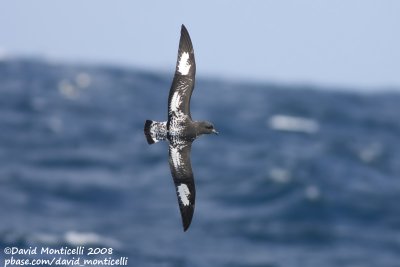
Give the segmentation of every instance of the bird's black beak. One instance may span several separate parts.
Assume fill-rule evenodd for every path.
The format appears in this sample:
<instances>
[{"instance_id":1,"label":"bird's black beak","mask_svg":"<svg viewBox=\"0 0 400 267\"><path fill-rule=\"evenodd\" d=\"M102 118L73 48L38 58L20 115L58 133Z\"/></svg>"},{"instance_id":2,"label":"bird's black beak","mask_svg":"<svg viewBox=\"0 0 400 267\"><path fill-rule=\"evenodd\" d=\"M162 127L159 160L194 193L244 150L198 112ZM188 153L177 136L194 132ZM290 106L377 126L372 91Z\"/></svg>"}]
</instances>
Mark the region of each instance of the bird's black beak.
<instances>
[{"instance_id":1,"label":"bird's black beak","mask_svg":"<svg viewBox=\"0 0 400 267\"><path fill-rule=\"evenodd\" d=\"M219 135L219 132L214 129L213 128L212 133L213 133L217 135Z\"/></svg>"}]
</instances>

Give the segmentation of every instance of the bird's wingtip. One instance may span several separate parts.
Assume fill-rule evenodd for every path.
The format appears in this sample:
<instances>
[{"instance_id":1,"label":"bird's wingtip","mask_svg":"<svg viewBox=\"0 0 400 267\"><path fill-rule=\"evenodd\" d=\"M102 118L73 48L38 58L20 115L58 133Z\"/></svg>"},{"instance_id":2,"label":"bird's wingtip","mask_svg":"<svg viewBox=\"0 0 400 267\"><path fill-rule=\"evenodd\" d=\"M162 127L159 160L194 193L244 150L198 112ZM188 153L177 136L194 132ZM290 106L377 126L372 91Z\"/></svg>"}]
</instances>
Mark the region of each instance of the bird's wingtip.
<instances>
[{"instance_id":1,"label":"bird's wingtip","mask_svg":"<svg viewBox=\"0 0 400 267\"><path fill-rule=\"evenodd\" d=\"M185 33L188 34L188 31L185 25L183 23L181 26L181 33Z\"/></svg>"},{"instance_id":2,"label":"bird's wingtip","mask_svg":"<svg viewBox=\"0 0 400 267\"><path fill-rule=\"evenodd\" d=\"M183 225L183 231L186 232L187 232L187 229L188 231L190 224L191 226L191 218L190 220L185 222L184 220Z\"/></svg>"},{"instance_id":3,"label":"bird's wingtip","mask_svg":"<svg viewBox=\"0 0 400 267\"><path fill-rule=\"evenodd\" d=\"M194 205L190 205L182 208L182 206L179 208L181 208L181 212L183 231L185 232L188 230L191 224L193 216L194 210Z\"/></svg>"}]
</instances>

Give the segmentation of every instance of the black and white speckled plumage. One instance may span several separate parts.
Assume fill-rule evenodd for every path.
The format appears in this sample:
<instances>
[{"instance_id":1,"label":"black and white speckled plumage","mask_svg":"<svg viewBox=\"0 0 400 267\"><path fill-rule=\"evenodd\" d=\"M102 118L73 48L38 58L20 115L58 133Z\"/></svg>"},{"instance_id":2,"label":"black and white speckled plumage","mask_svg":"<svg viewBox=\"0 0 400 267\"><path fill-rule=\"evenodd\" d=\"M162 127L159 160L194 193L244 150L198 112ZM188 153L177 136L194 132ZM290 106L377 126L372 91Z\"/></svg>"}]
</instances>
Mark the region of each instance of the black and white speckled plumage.
<instances>
[{"instance_id":1,"label":"black and white speckled plumage","mask_svg":"<svg viewBox=\"0 0 400 267\"><path fill-rule=\"evenodd\" d=\"M175 186L184 229L185 232L190 225L194 213L195 199L196 192L190 157L192 142L199 136L203 134L217 133L212 124L205 121L193 121L190 112L190 102L192 93L194 88L196 68L193 46L188 31L182 24L176 68L174 78L170 89L168 101L168 120L165 122L146 121L144 130L147 141L150 144L166 139L169 143L169 163L171 172Z\"/></svg>"}]
</instances>

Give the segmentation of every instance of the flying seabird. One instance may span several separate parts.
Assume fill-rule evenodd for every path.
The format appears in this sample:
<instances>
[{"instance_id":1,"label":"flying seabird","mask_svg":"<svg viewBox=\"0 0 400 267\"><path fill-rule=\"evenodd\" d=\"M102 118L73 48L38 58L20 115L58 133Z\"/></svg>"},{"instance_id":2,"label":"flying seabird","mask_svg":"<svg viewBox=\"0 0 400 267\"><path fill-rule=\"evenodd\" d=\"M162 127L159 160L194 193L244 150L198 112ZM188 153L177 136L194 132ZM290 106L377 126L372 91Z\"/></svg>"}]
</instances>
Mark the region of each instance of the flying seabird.
<instances>
[{"instance_id":1,"label":"flying seabird","mask_svg":"<svg viewBox=\"0 0 400 267\"><path fill-rule=\"evenodd\" d=\"M187 230L192 220L195 203L195 183L190 160L190 156L192 143L196 138L203 134L218 133L215 129L212 123L205 121L193 121L190 112L190 100L194 88L196 67L195 62L193 46L188 31L182 24L176 68L168 99L168 120L163 122L158 122L150 120L145 121L144 131L148 144L152 144L164 140L169 142L169 164L176 190L184 231Z\"/></svg>"}]
</instances>

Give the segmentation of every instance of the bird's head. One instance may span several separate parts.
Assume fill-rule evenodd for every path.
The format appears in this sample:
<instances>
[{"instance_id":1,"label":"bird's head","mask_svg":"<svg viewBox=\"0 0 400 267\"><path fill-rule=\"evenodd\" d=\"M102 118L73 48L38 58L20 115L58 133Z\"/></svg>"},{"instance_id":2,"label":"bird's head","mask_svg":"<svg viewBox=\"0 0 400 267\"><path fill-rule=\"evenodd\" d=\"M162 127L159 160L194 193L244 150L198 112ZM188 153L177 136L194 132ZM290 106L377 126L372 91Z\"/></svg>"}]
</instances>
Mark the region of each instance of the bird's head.
<instances>
[{"instance_id":1,"label":"bird's head","mask_svg":"<svg viewBox=\"0 0 400 267\"><path fill-rule=\"evenodd\" d=\"M213 124L207 121L202 121L198 123L198 133L201 134L209 134L213 133L217 135L218 135L218 133L214 127Z\"/></svg>"}]
</instances>

